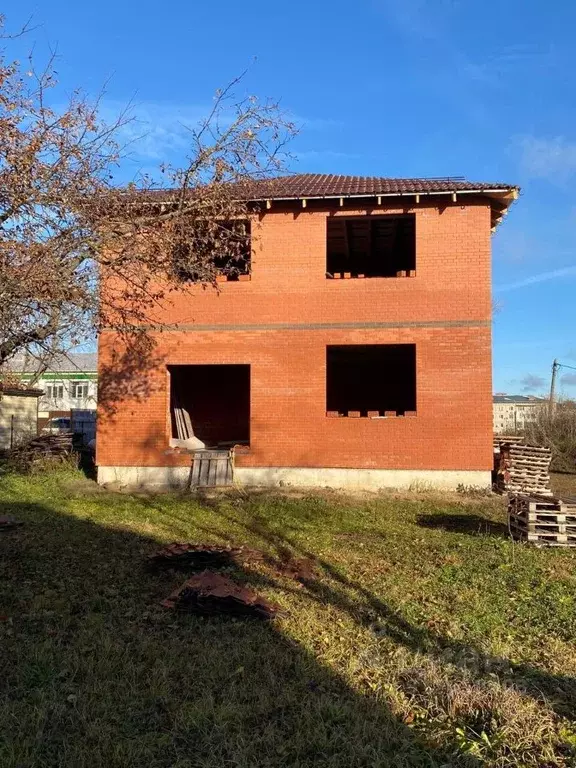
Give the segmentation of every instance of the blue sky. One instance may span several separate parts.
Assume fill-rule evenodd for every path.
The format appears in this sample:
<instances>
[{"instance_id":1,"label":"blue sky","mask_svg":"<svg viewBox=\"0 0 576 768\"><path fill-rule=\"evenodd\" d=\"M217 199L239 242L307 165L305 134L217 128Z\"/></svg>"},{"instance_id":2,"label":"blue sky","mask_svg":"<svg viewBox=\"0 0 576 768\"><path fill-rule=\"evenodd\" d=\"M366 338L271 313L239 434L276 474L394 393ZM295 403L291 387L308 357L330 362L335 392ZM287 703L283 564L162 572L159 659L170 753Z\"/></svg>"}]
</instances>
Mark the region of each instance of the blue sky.
<instances>
[{"instance_id":1,"label":"blue sky","mask_svg":"<svg viewBox=\"0 0 576 768\"><path fill-rule=\"evenodd\" d=\"M303 128L293 147L297 171L392 176L462 175L474 180L520 183L523 194L494 237L494 391L538 393L546 389L553 357L576 367L576 256L576 106L574 90L576 3L566 0L544 3L540 0L363 0L351 3L340 0L293 0L289 3L180 0L163 4L146 0L101 0L96 4L66 0L4 0L3 9L12 28L31 16L38 26L20 48L34 41L40 58L51 44L58 51L57 72L64 92L79 86L95 94L107 82L104 109L111 114L133 100L145 137L136 160L142 168L151 168L163 159L176 160L186 146L183 125L204 114L215 89L249 66L244 88L256 95L278 97ZM560 381L563 394L576 396L576 372L564 368Z\"/></svg>"}]
</instances>

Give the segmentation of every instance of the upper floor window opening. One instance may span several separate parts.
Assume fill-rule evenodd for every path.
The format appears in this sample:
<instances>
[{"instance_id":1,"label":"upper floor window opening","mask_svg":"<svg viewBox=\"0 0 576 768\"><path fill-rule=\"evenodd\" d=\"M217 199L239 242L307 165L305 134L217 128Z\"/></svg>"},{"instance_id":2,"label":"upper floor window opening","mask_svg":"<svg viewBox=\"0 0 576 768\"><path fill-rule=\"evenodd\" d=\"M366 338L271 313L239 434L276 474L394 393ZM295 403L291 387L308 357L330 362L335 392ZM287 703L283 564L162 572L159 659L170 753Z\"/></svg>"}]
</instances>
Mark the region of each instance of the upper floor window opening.
<instances>
[{"instance_id":1,"label":"upper floor window opening","mask_svg":"<svg viewBox=\"0 0 576 768\"><path fill-rule=\"evenodd\" d=\"M173 267L176 278L184 282L210 282L215 276L217 281L236 281L249 280L251 269L251 222L247 220L224 221L216 222L207 220L204 224L200 222L195 223L193 232L189 241L181 244L175 249L173 257Z\"/></svg>"},{"instance_id":2,"label":"upper floor window opening","mask_svg":"<svg viewBox=\"0 0 576 768\"><path fill-rule=\"evenodd\" d=\"M415 277L416 263L416 247L415 214L398 215L357 216L351 217L337 216L327 217L327 251L326 274L327 278L360 277Z\"/></svg>"}]
</instances>

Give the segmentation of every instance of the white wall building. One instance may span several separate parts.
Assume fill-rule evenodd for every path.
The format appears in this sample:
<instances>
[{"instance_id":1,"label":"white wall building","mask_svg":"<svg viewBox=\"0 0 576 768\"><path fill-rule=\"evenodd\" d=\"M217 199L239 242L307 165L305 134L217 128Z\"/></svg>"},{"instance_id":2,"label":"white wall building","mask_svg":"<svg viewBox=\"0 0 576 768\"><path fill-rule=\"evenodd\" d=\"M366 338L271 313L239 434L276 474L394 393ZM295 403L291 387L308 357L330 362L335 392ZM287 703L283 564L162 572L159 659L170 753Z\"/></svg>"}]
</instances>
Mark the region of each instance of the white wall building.
<instances>
[{"instance_id":1,"label":"white wall building","mask_svg":"<svg viewBox=\"0 0 576 768\"><path fill-rule=\"evenodd\" d=\"M72 409L95 410L97 401L97 355L93 353L73 353L55 359L50 366L35 383L34 387L44 392L39 401L39 418L47 418L56 414L69 413ZM12 363L11 368L20 374L24 382L31 377L35 362L31 359L17 358Z\"/></svg>"},{"instance_id":2,"label":"white wall building","mask_svg":"<svg viewBox=\"0 0 576 768\"><path fill-rule=\"evenodd\" d=\"M495 395L493 399L493 426L495 434L513 434L523 429L526 423L536 417L538 410L547 404L547 401L542 398L532 396L514 395Z\"/></svg>"}]
</instances>

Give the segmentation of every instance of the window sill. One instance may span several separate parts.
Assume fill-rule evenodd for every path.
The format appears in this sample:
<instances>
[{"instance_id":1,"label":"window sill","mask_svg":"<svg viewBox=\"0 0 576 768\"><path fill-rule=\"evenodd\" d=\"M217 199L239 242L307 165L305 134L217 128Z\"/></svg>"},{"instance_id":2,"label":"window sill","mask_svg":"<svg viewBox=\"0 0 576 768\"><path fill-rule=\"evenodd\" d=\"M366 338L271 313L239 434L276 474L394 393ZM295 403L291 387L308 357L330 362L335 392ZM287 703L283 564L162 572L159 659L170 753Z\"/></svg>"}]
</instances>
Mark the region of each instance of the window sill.
<instances>
[{"instance_id":1,"label":"window sill","mask_svg":"<svg viewBox=\"0 0 576 768\"><path fill-rule=\"evenodd\" d=\"M396 272L396 275L386 276L381 276L377 275L371 276L367 276L363 274L353 274L349 272L344 272L326 273L326 279L330 280L345 279L366 279L370 280L377 279L382 279L387 280L399 278L412 278L416 277L416 270L405 270Z\"/></svg>"},{"instance_id":2,"label":"window sill","mask_svg":"<svg viewBox=\"0 0 576 768\"><path fill-rule=\"evenodd\" d=\"M238 276L234 278L224 275L220 275L216 276L216 283L228 283L247 282L251 281L251 275L249 274L238 275Z\"/></svg>"},{"instance_id":3,"label":"window sill","mask_svg":"<svg viewBox=\"0 0 576 768\"><path fill-rule=\"evenodd\" d=\"M326 411L326 417L331 418L351 418L369 420L378 420L394 418L414 418L418 415L416 411L405 411L401 412L393 411L369 411L364 413L359 411L337 412L339 411Z\"/></svg>"}]
</instances>

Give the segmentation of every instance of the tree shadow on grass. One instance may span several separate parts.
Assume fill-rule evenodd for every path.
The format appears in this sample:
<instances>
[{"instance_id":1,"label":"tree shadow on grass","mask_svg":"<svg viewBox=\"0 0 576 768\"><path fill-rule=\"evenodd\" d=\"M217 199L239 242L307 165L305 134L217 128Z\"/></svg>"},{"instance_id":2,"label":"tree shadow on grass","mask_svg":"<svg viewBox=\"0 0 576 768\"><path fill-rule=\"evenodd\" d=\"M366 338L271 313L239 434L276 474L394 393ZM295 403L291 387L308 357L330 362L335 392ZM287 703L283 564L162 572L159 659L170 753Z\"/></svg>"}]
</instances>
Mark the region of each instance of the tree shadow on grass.
<instances>
[{"instance_id":1,"label":"tree shadow on grass","mask_svg":"<svg viewBox=\"0 0 576 768\"><path fill-rule=\"evenodd\" d=\"M67 768L221 768L228 765L238 768L326 766L348 768L364 766L402 766L481 765L473 756L455 758L458 748L449 738L442 747L429 745L390 711L379 695L360 694L282 630L281 620L266 624L222 618L208 619L176 614L161 608L158 602L182 581L182 574L148 572L143 566L145 556L159 546L153 539L65 515L45 505L1 502L0 514L11 514L26 522L23 528L0 534L0 643L0 721L5 734L0 743L0 764L5 768L32 766ZM317 582L307 588L320 601L345 598ZM398 637L418 639L412 628L397 623ZM279 550L283 542L262 529L258 532ZM364 592L365 601L384 611L379 601ZM254 573L237 574L248 583L254 582ZM273 579L259 579L262 586L276 586ZM294 551L292 542L284 542L285 550ZM355 614L359 606L348 605Z\"/></svg>"},{"instance_id":2,"label":"tree shadow on grass","mask_svg":"<svg viewBox=\"0 0 576 768\"><path fill-rule=\"evenodd\" d=\"M426 528L442 530L457 533L464 533L472 535L509 536L509 531L507 526L501 522L497 522L476 514L455 514L437 513L439 514L420 515L417 520L418 525Z\"/></svg>"},{"instance_id":3,"label":"tree shadow on grass","mask_svg":"<svg viewBox=\"0 0 576 768\"><path fill-rule=\"evenodd\" d=\"M329 579L321 578L304 581L308 596L323 605L332 605L346 612L361 624L373 627L377 635L389 638L397 645L439 661L443 665L456 666L480 681L490 682L497 679L503 684L548 705L560 716L572 719L576 710L576 679L570 676L550 674L524 663L513 663L508 659L492 656L472 644L466 644L428 628L411 624L396 610L357 581L350 579L325 559L317 556L298 544L294 538L272 530L266 520L256 513L245 525L247 532L260 537L271 549L276 551L279 564L289 556L307 558L314 561ZM224 518L231 518L220 503L214 501L211 506ZM489 521L471 514L474 529L479 518L484 524ZM461 515L432 515L433 518L453 518Z\"/></svg>"}]
</instances>

